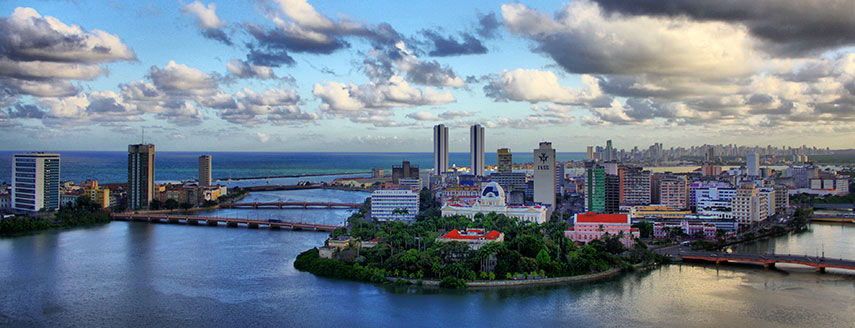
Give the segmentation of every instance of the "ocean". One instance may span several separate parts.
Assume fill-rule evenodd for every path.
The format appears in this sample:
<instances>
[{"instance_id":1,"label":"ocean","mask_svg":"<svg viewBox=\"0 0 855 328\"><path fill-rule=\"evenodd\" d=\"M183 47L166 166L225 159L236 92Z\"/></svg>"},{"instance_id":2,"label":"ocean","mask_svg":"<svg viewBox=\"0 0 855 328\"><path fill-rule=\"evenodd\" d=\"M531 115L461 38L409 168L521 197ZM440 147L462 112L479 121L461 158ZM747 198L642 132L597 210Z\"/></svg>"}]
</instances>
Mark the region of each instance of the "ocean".
<instances>
[{"instance_id":1,"label":"ocean","mask_svg":"<svg viewBox=\"0 0 855 328\"><path fill-rule=\"evenodd\" d=\"M159 182L198 178L198 156L205 154L212 155L212 174L214 179L310 174L321 174L355 172L367 172L374 168L381 168L388 170L406 160L423 169L433 168L433 153L383 153L347 152L343 153L271 152L157 152L155 158L155 179ZM79 183L87 179L95 179L102 183L127 182L127 153L119 151L55 151L61 155L61 180L65 181L69 180ZM12 156L20 151L0 151L0 182L11 182ZM449 153L449 165L469 166L469 152ZM559 161L564 161L584 159L586 153L576 152L557 153ZM514 155L514 163L531 162L532 152L523 152ZM485 153L485 160L488 165L496 165L497 153Z\"/></svg>"}]
</instances>

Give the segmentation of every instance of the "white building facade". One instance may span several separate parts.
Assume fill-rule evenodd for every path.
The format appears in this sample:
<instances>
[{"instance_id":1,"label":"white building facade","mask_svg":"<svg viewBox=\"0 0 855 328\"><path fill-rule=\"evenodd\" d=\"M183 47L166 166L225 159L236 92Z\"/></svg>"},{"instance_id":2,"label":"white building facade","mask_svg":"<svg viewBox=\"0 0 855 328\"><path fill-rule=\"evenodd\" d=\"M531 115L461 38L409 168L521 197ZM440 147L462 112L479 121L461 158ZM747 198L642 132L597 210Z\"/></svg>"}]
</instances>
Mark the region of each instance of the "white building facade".
<instances>
[{"instance_id":1,"label":"white building facade","mask_svg":"<svg viewBox=\"0 0 855 328\"><path fill-rule=\"evenodd\" d=\"M371 200L371 216L380 221L398 220L409 221L415 220L415 217L419 210L419 193L409 190L377 190L372 193Z\"/></svg>"},{"instance_id":2,"label":"white building facade","mask_svg":"<svg viewBox=\"0 0 855 328\"><path fill-rule=\"evenodd\" d=\"M538 149L533 149L534 193L534 202L550 206L550 209L554 209L556 196L556 151L552 147L550 142L541 142Z\"/></svg>"},{"instance_id":3,"label":"white building facade","mask_svg":"<svg viewBox=\"0 0 855 328\"><path fill-rule=\"evenodd\" d=\"M29 153L15 154L13 157L11 207L15 210L33 212L43 209L54 210L59 208L61 203L60 194L60 154L35 152Z\"/></svg>"},{"instance_id":4,"label":"white building facade","mask_svg":"<svg viewBox=\"0 0 855 328\"><path fill-rule=\"evenodd\" d=\"M441 211L443 216L464 216L471 219L478 213L487 214L493 212L529 222L534 222L540 224L548 221L548 212L546 207L537 205L533 206L508 206L503 188L497 182L489 182L483 187L480 195L477 199L467 202L448 202L444 204Z\"/></svg>"}]
</instances>

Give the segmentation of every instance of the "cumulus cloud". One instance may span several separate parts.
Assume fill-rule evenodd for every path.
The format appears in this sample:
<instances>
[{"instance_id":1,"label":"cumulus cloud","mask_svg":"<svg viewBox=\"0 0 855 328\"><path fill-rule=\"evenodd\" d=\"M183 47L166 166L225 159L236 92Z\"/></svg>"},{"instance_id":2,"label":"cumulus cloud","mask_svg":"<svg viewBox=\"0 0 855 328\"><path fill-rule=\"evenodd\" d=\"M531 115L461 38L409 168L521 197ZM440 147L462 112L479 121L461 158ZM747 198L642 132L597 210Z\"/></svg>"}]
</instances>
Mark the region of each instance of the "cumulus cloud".
<instances>
[{"instance_id":1,"label":"cumulus cloud","mask_svg":"<svg viewBox=\"0 0 855 328\"><path fill-rule=\"evenodd\" d=\"M406 48L404 42L397 42L394 46L385 51L378 49L373 49L366 57L363 62L365 66L365 72L373 81L384 81L389 79L399 73L403 74L407 81L423 85L460 87L465 86L464 82L449 66L442 66L438 61L425 61L421 60Z\"/></svg>"},{"instance_id":2,"label":"cumulus cloud","mask_svg":"<svg viewBox=\"0 0 855 328\"><path fill-rule=\"evenodd\" d=\"M263 123L262 117L266 117L267 120L275 125L299 125L315 121L320 118L317 113L302 111L299 107L300 99L295 90L286 88L280 89L268 89L261 93L245 88L235 94L237 100L235 107L226 109L220 112L220 117L230 122L246 126L254 126Z\"/></svg>"},{"instance_id":3,"label":"cumulus cloud","mask_svg":"<svg viewBox=\"0 0 855 328\"><path fill-rule=\"evenodd\" d=\"M268 79L277 78L271 67L268 66L256 65L250 63L236 58L231 58L226 65L228 71L234 76L240 78L247 78Z\"/></svg>"},{"instance_id":4,"label":"cumulus cloud","mask_svg":"<svg viewBox=\"0 0 855 328\"><path fill-rule=\"evenodd\" d=\"M118 36L99 30L87 31L76 25L68 25L51 16L42 16L33 8L17 7L9 17L0 17L0 87L11 89L18 93L42 97L59 97L77 94L80 90L68 80L92 80L108 72L98 64L102 63L127 60L137 60L134 51L122 42Z\"/></svg>"},{"instance_id":5,"label":"cumulus cloud","mask_svg":"<svg viewBox=\"0 0 855 328\"><path fill-rule=\"evenodd\" d=\"M843 46L855 44L855 7L851 2L830 0L814 1L792 0L719 1L648 0L594 0L607 11L631 15L644 15L674 17L686 17L700 21L722 21L746 26L750 34L769 43L768 49L776 54L797 56Z\"/></svg>"},{"instance_id":6,"label":"cumulus cloud","mask_svg":"<svg viewBox=\"0 0 855 328\"><path fill-rule=\"evenodd\" d=\"M258 132L255 135L259 142L264 143L268 142L270 139L270 138L266 133Z\"/></svg>"},{"instance_id":7,"label":"cumulus cloud","mask_svg":"<svg viewBox=\"0 0 855 328\"><path fill-rule=\"evenodd\" d=\"M446 36L440 35L438 31L434 30L424 30L420 33L431 43L429 54L431 56L443 57L444 56L453 56L477 54L483 54L487 53L487 49L482 42L473 35L468 33L460 33L460 41L453 36Z\"/></svg>"},{"instance_id":8,"label":"cumulus cloud","mask_svg":"<svg viewBox=\"0 0 855 328\"><path fill-rule=\"evenodd\" d=\"M285 64L293 64L293 59L287 52L322 54L329 54L343 48L347 48L351 44L345 39L354 37L365 39L376 45L389 45L404 38L388 24L369 25L344 18L335 21L317 12L314 7L303 0L276 0L279 11L269 13L269 17L276 27L270 28L250 23L245 24L246 30L255 38L255 43L250 44L250 53L247 58L249 62L257 65L274 66Z\"/></svg>"},{"instance_id":9,"label":"cumulus cloud","mask_svg":"<svg viewBox=\"0 0 855 328\"><path fill-rule=\"evenodd\" d=\"M498 20L496 14L491 12L492 13L486 14L477 13L478 21L478 25L476 29L476 33L483 38L488 39L493 39L498 37L498 31L502 24Z\"/></svg>"},{"instance_id":10,"label":"cumulus cloud","mask_svg":"<svg viewBox=\"0 0 855 328\"><path fill-rule=\"evenodd\" d=\"M587 104L604 96L597 79L589 75L581 75L582 88L576 89L563 86L553 72L530 69L517 69L513 71L505 71L488 83L484 88L487 95L498 101L527 101L532 103L541 102L553 102L558 104L575 105Z\"/></svg>"},{"instance_id":11,"label":"cumulus cloud","mask_svg":"<svg viewBox=\"0 0 855 328\"><path fill-rule=\"evenodd\" d=\"M178 64L171 60L167 65L162 68L151 66L148 76L157 88L168 93L197 95L201 95L213 93L217 85L214 78L198 69L182 64Z\"/></svg>"},{"instance_id":12,"label":"cumulus cloud","mask_svg":"<svg viewBox=\"0 0 855 328\"><path fill-rule=\"evenodd\" d=\"M442 92L431 88L419 89L411 86L401 77L396 75L383 82L373 82L360 85L329 81L322 84L316 83L313 89L313 95L323 101L320 107L321 111L335 117L344 117L359 123L370 123L376 126L391 126L388 117L392 115L391 109L416 106L445 104L456 101L454 97L449 91Z\"/></svg>"},{"instance_id":13,"label":"cumulus cloud","mask_svg":"<svg viewBox=\"0 0 855 328\"><path fill-rule=\"evenodd\" d=\"M205 5L198 0L188 4L184 4L181 8L182 13L194 16L196 19L196 24L200 29L204 37L222 42L228 45L232 45L232 42L223 30L226 24L226 23L219 18L216 13L216 4L212 3Z\"/></svg>"},{"instance_id":14,"label":"cumulus cloud","mask_svg":"<svg viewBox=\"0 0 855 328\"><path fill-rule=\"evenodd\" d=\"M419 121L429 121L452 120L471 116L474 115L470 112L464 111L449 110L439 114L439 115L433 113L422 111L414 112L406 115L406 117Z\"/></svg>"}]
</instances>

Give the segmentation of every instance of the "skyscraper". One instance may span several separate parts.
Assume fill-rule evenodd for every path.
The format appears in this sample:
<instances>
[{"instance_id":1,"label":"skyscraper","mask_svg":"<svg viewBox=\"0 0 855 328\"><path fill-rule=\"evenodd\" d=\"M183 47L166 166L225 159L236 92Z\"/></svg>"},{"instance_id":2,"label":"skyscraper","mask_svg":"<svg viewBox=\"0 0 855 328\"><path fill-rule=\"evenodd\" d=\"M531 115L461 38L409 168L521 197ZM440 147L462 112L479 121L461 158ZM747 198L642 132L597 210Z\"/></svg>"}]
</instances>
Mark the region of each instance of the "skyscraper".
<instances>
[{"instance_id":1,"label":"skyscraper","mask_svg":"<svg viewBox=\"0 0 855 328\"><path fill-rule=\"evenodd\" d=\"M212 168L212 155L203 155L199 157L199 170L198 168L199 177L198 181L200 186L210 186L212 182L212 176L211 172Z\"/></svg>"},{"instance_id":2,"label":"skyscraper","mask_svg":"<svg viewBox=\"0 0 855 328\"><path fill-rule=\"evenodd\" d=\"M135 144L128 147L128 204L128 209L147 208L153 196L154 187L155 163L155 146L152 144Z\"/></svg>"},{"instance_id":3,"label":"skyscraper","mask_svg":"<svg viewBox=\"0 0 855 328\"><path fill-rule=\"evenodd\" d=\"M448 171L448 129L444 124L439 124L434 126L433 133L434 159L434 174L438 175Z\"/></svg>"},{"instance_id":4,"label":"skyscraper","mask_svg":"<svg viewBox=\"0 0 855 328\"><path fill-rule=\"evenodd\" d=\"M586 163L585 190L585 207L586 211L601 213L606 212L606 176L604 168L593 163L593 162Z\"/></svg>"},{"instance_id":5,"label":"skyscraper","mask_svg":"<svg viewBox=\"0 0 855 328\"><path fill-rule=\"evenodd\" d=\"M747 172L749 176L758 176L760 175L759 170L759 162L758 158L757 153L749 153L746 157L746 162Z\"/></svg>"},{"instance_id":6,"label":"skyscraper","mask_svg":"<svg viewBox=\"0 0 855 328\"><path fill-rule=\"evenodd\" d=\"M651 201L651 172L644 170L640 167L636 166L622 166L619 168L620 188L620 205L649 205Z\"/></svg>"},{"instance_id":7,"label":"skyscraper","mask_svg":"<svg viewBox=\"0 0 855 328\"><path fill-rule=\"evenodd\" d=\"M612 140L607 140L606 145L605 154L603 160L607 161L611 161L616 159L613 157L614 150L612 144Z\"/></svg>"},{"instance_id":8,"label":"skyscraper","mask_svg":"<svg viewBox=\"0 0 855 328\"><path fill-rule=\"evenodd\" d=\"M13 155L12 184L11 207L16 210L35 212L43 209L54 210L60 207L60 155L54 153L33 152Z\"/></svg>"},{"instance_id":9,"label":"skyscraper","mask_svg":"<svg viewBox=\"0 0 855 328\"><path fill-rule=\"evenodd\" d=\"M497 173L501 174L512 173L513 162L512 161L512 154L508 148L502 148L497 150Z\"/></svg>"},{"instance_id":10,"label":"skyscraper","mask_svg":"<svg viewBox=\"0 0 855 328\"><path fill-rule=\"evenodd\" d=\"M587 146L587 160L594 160L594 150L593 146Z\"/></svg>"},{"instance_id":11,"label":"skyscraper","mask_svg":"<svg viewBox=\"0 0 855 328\"><path fill-rule=\"evenodd\" d=\"M484 170L485 166L484 159L484 127L478 124L476 124L471 126L470 131L470 151L471 173L476 176L484 176Z\"/></svg>"},{"instance_id":12,"label":"skyscraper","mask_svg":"<svg viewBox=\"0 0 855 328\"><path fill-rule=\"evenodd\" d=\"M556 174L555 170L556 158L556 151L552 147L550 142L541 142L538 149L533 149L534 189L534 201L539 203L551 205L551 210L554 210L555 205L556 185Z\"/></svg>"}]
</instances>

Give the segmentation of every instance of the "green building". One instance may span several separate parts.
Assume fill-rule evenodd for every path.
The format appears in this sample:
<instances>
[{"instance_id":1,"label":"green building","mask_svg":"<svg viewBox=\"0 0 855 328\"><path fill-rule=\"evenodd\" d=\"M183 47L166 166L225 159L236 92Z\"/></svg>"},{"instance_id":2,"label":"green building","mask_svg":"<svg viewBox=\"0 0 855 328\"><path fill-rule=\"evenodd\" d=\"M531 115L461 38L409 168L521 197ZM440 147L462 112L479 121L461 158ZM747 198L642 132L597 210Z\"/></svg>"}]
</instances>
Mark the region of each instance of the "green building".
<instances>
[{"instance_id":1,"label":"green building","mask_svg":"<svg viewBox=\"0 0 855 328\"><path fill-rule=\"evenodd\" d=\"M592 212L603 213L606 211L606 175L605 170L603 167L596 165L592 165L586 168L585 193L585 199L586 211Z\"/></svg>"}]
</instances>

